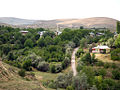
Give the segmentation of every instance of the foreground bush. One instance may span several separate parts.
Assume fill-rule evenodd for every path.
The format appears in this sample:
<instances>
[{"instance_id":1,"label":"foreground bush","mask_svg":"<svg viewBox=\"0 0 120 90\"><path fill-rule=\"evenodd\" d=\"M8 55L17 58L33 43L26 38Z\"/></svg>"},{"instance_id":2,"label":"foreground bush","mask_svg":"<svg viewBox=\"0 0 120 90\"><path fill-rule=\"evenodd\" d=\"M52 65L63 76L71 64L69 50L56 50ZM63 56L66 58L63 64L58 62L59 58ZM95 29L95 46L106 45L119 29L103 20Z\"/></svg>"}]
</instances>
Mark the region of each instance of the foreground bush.
<instances>
[{"instance_id":1,"label":"foreground bush","mask_svg":"<svg viewBox=\"0 0 120 90\"><path fill-rule=\"evenodd\" d=\"M25 77L25 71L26 70L22 69L17 73L22 77Z\"/></svg>"},{"instance_id":2,"label":"foreground bush","mask_svg":"<svg viewBox=\"0 0 120 90\"><path fill-rule=\"evenodd\" d=\"M120 48L116 49L111 52L111 59L114 60L120 60Z\"/></svg>"},{"instance_id":3,"label":"foreground bush","mask_svg":"<svg viewBox=\"0 0 120 90\"><path fill-rule=\"evenodd\" d=\"M37 67L38 70L43 71L45 72L49 70L49 64L47 62L43 61L41 63L40 61Z\"/></svg>"},{"instance_id":4,"label":"foreground bush","mask_svg":"<svg viewBox=\"0 0 120 90\"><path fill-rule=\"evenodd\" d=\"M112 71L113 79L115 79L120 80L120 71L117 69Z\"/></svg>"}]
</instances>

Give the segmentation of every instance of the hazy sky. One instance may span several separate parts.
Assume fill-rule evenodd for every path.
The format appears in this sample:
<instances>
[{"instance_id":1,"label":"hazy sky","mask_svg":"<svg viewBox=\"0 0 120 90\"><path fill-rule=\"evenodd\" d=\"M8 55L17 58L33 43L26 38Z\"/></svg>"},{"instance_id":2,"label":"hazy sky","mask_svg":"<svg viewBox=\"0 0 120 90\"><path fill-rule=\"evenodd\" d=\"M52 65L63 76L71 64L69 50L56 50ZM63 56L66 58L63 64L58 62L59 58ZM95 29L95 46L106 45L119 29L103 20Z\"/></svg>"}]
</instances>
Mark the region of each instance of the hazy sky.
<instances>
[{"instance_id":1,"label":"hazy sky","mask_svg":"<svg viewBox=\"0 0 120 90\"><path fill-rule=\"evenodd\" d=\"M45 20L56 19L73 18L80 18L97 17L109 17L114 18L120 20L120 0L0 0L0 17L14 17L28 19L36 19Z\"/></svg>"}]
</instances>

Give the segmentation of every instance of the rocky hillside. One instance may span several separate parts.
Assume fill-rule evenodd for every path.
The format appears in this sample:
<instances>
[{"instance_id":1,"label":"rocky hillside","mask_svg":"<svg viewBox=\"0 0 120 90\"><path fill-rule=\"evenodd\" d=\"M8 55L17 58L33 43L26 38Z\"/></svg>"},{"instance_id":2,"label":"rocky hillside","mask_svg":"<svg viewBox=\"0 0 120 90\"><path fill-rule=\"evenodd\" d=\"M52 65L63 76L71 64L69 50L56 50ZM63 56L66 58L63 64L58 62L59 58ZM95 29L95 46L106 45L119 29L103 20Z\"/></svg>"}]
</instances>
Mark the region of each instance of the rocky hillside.
<instances>
[{"instance_id":1,"label":"rocky hillside","mask_svg":"<svg viewBox=\"0 0 120 90\"><path fill-rule=\"evenodd\" d=\"M7 18L3 17L5 18L0 18L0 23L8 24L13 25L15 26L13 27L28 28L40 28L38 27L53 29L55 30L57 25L58 24L61 29L68 28L79 28L80 26L84 26L86 28L95 28L93 27L98 28L107 28L111 30L112 31L116 30L116 22L117 20L111 18L103 17L95 17L91 18L79 19L64 19L48 20L32 20L22 19L6 17Z\"/></svg>"}]
</instances>

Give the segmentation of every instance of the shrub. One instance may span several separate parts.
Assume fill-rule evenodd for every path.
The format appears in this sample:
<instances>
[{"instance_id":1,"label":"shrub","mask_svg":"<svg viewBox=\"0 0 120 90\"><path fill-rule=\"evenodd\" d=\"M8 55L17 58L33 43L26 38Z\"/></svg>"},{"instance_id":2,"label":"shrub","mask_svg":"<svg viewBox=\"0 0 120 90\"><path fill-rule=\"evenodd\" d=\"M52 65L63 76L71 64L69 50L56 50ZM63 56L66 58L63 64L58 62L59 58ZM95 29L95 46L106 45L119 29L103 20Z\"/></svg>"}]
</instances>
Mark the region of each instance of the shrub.
<instances>
[{"instance_id":1,"label":"shrub","mask_svg":"<svg viewBox=\"0 0 120 90\"><path fill-rule=\"evenodd\" d=\"M43 71L45 72L49 70L49 64L47 62L43 61L41 63L40 61L37 67L38 70Z\"/></svg>"},{"instance_id":2,"label":"shrub","mask_svg":"<svg viewBox=\"0 0 120 90\"><path fill-rule=\"evenodd\" d=\"M83 48L82 50L80 47L76 54L77 58L79 58L81 54L84 54Z\"/></svg>"},{"instance_id":3,"label":"shrub","mask_svg":"<svg viewBox=\"0 0 120 90\"><path fill-rule=\"evenodd\" d=\"M65 89L68 90L74 90L73 86L69 86Z\"/></svg>"},{"instance_id":4,"label":"shrub","mask_svg":"<svg viewBox=\"0 0 120 90\"><path fill-rule=\"evenodd\" d=\"M116 49L111 52L111 59L114 60L120 60L120 48Z\"/></svg>"},{"instance_id":5,"label":"shrub","mask_svg":"<svg viewBox=\"0 0 120 90\"><path fill-rule=\"evenodd\" d=\"M114 88L116 83L115 82L113 79L108 78L103 80L102 89L105 90L110 90L108 89L112 90L116 90Z\"/></svg>"},{"instance_id":6,"label":"shrub","mask_svg":"<svg viewBox=\"0 0 120 90\"><path fill-rule=\"evenodd\" d=\"M22 69L17 73L22 77L25 77L25 71L26 70Z\"/></svg>"},{"instance_id":7,"label":"shrub","mask_svg":"<svg viewBox=\"0 0 120 90\"><path fill-rule=\"evenodd\" d=\"M25 47L29 47L32 48L34 44L32 40L31 39L27 39L24 44Z\"/></svg>"},{"instance_id":8,"label":"shrub","mask_svg":"<svg viewBox=\"0 0 120 90\"><path fill-rule=\"evenodd\" d=\"M112 63L111 68L115 69L116 68L117 68L116 64L114 63Z\"/></svg>"},{"instance_id":9,"label":"shrub","mask_svg":"<svg viewBox=\"0 0 120 90\"><path fill-rule=\"evenodd\" d=\"M104 62L100 61L99 60L96 64L96 66L104 66Z\"/></svg>"},{"instance_id":10,"label":"shrub","mask_svg":"<svg viewBox=\"0 0 120 90\"><path fill-rule=\"evenodd\" d=\"M65 69L70 63L70 58L69 57L65 57L64 61L62 61L62 68Z\"/></svg>"},{"instance_id":11,"label":"shrub","mask_svg":"<svg viewBox=\"0 0 120 90\"><path fill-rule=\"evenodd\" d=\"M120 71L117 69L112 71L112 75L113 79L115 79L120 80Z\"/></svg>"},{"instance_id":12,"label":"shrub","mask_svg":"<svg viewBox=\"0 0 120 90\"><path fill-rule=\"evenodd\" d=\"M23 63L23 68L26 70L30 71L31 69L31 67L32 63L31 65L32 60L25 60Z\"/></svg>"},{"instance_id":13,"label":"shrub","mask_svg":"<svg viewBox=\"0 0 120 90\"><path fill-rule=\"evenodd\" d=\"M56 72L55 65L51 65L50 67L50 71L51 73L55 73Z\"/></svg>"},{"instance_id":14,"label":"shrub","mask_svg":"<svg viewBox=\"0 0 120 90\"><path fill-rule=\"evenodd\" d=\"M106 74L106 70L104 69L99 69L98 71L99 77L100 75L104 77Z\"/></svg>"},{"instance_id":15,"label":"shrub","mask_svg":"<svg viewBox=\"0 0 120 90\"><path fill-rule=\"evenodd\" d=\"M104 66L104 68L109 68L111 65L109 63L105 63Z\"/></svg>"},{"instance_id":16,"label":"shrub","mask_svg":"<svg viewBox=\"0 0 120 90\"><path fill-rule=\"evenodd\" d=\"M62 71L62 65L61 64L57 64L55 70L56 68L55 72L58 73Z\"/></svg>"}]
</instances>

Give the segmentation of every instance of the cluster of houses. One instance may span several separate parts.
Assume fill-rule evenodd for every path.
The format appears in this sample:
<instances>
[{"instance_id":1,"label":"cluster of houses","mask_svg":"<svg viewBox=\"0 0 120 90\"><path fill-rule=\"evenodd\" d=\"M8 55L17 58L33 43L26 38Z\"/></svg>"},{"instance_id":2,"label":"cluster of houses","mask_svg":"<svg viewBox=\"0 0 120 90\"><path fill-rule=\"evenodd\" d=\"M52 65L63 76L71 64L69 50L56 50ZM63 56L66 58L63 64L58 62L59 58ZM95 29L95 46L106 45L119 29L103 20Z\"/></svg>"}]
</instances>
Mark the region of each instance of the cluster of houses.
<instances>
[{"instance_id":1,"label":"cluster of houses","mask_svg":"<svg viewBox=\"0 0 120 90\"><path fill-rule=\"evenodd\" d=\"M42 35L47 31L40 31L37 33L41 36L40 37L44 36ZM27 31L22 30L22 31L19 32L23 34L21 35L25 35L29 32ZM61 34L63 32L57 31L55 33L56 36Z\"/></svg>"},{"instance_id":2,"label":"cluster of houses","mask_svg":"<svg viewBox=\"0 0 120 90\"><path fill-rule=\"evenodd\" d=\"M95 53L109 53L110 52L110 48L108 46L104 45L99 45L95 47L94 47L90 50L93 50L90 52ZM88 34L92 37L97 36L101 36L105 34L103 33L99 33L101 32L96 33L96 34L92 32L91 32ZM37 33L41 36L40 37L44 36L42 35L47 31L40 31ZM61 32L57 29L56 33L55 31L56 36L61 34L63 32ZM20 31L23 35L25 35L29 32L27 31L22 31L24 30Z\"/></svg>"},{"instance_id":3,"label":"cluster of houses","mask_svg":"<svg viewBox=\"0 0 120 90\"><path fill-rule=\"evenodd\" d=\"M98 32L96 34L92 32L91 32L88 34L92 37L97 36L101 36L106 34Z\"/></svg>"}]
</instances>

